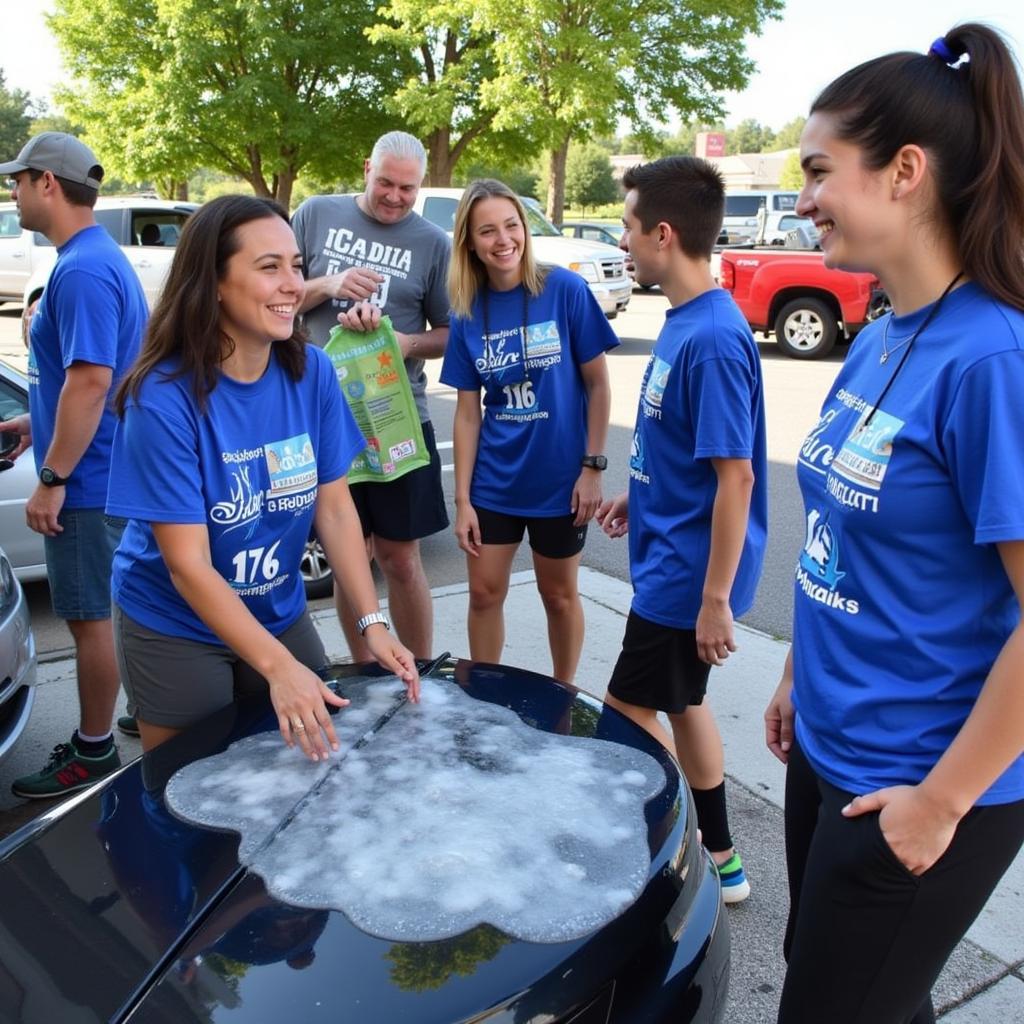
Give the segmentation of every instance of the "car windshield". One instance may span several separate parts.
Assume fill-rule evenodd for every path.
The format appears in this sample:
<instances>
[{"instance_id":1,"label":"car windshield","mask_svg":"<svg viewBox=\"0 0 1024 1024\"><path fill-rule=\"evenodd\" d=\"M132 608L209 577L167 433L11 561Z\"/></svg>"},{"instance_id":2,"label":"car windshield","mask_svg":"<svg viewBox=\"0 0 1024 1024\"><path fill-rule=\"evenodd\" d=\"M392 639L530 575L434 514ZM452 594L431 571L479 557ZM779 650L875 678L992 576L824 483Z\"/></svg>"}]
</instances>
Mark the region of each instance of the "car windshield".
<instances>
[{"instance_id":1,"label":"car windshield","mask_svg":"<svg viewBox=\"0 0 1024 1024\"><path fill-rule=\"evenodd\" d=\"M552 236L561 237L561 232L544 216L535 200L523 197L523 203L531 236Z\"/></svg>"}]
</instances>

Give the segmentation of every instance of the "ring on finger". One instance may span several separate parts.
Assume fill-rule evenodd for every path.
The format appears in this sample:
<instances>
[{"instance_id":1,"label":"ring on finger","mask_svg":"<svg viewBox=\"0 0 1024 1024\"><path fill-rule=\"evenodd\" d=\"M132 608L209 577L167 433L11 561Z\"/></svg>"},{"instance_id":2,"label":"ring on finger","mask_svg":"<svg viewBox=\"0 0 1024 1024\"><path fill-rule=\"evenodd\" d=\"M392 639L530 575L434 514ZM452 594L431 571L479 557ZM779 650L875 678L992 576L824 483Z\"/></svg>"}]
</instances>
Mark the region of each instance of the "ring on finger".
<instances>
[{"instance_id":1,"label":"ring on finger","mask_svg":"<svg viewBox=\"0 0 1024 1024\"><path fill-rule=\"evenodd\" d=\"M292 724L293 730L297 732L301 732L305 731L305 727L304 723L300 720L295 720Z\"/></svg>"}]
</instances>

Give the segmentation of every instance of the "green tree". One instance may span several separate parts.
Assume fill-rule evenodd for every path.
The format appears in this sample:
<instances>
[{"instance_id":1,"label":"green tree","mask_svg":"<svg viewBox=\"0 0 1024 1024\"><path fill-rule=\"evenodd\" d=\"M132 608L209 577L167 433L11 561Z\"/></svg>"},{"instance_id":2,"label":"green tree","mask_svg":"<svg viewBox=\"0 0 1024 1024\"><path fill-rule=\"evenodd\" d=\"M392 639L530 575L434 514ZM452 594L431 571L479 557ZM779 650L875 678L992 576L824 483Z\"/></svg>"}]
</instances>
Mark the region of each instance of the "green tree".
<instances>
[{"instance_id":1,"label":"green tree","mask_svg":"<svg viewBox=\"0 0 1024 1024\"><path fill-rule=\"evenodd\" d=\"M586 208L613 202L621 196L613 176L607 151L596 143L573 144L569 151L566 166L565 200L574 207Z\"/></svg>"},{"instance_id":2,"label":"green tree","mask_svg":"<svg viewBox=\"0 0 1024 1024\"><path fill-rule=\"evenodd\" d=\"M4 72L0 68L0 160L6 161L15 158L29 137L32 120L32 102L28 93L19 89L12 90L7 87Z\"/></svg>"},{"instance_id":3,"label":"green tree","mask_svg":"<svg viewBox=\"0 0 1024 1024\"><path fill-rule=\"evenodd\" d=\"M398 88L409 62L364 44L362 31L376 20L371 0L103 0L58 0L48 21L75 82L57 96L67 115L85 126L87 140L122 177L155 180L163 193L181 195L189 175L200 166L244 179L257 195L272 196L287 207L295 179L302 170L326 178L357 173L376 135L396 125L396 119L381 116L385 99Z\"/></svg>"},{"instance_id":4,"label":"green tree","mask_svg":"<svg viewBox=\"0 0 1024 1024\"><path fill-rule=\"evenodd\" d=\"M501 129L495 127L496 106L488 91L496 72L494 45L497 28L482 16L476 0L391 0L377 11L381 20L365 32L382 53L387 51L411 59L412 68L387 103L420 136L428 152L427 183L443 187L451 184L456 165L463 158L507 168L510 160L520 160L530 143L519 126L507 125Z\"/></svg>"},{"instance_id":5,"label":"green tree","mask_svg":"<svg viewBox=\"0 0 1024 1024\"><path fill-rule=\"evenodd\" d=\"M493 48L497 58L498 76L482 91L488 105L497 108L495 127L526 126L548 152L548 218L560 222L564 205L566 163L570 142L612 132L619 118L627 119L637 136L653 135L656 124L665 122L671 109L687 120L691 117L716 118L722 111L721 91L742 89L754 67L744 51L744 37L782 10L781 0L733 0L727 5L709 0L521 0L511 18L504 0L478 0L478 10L488 25L500 26Z\"/></svg>"},{"instance_id":6,"label":"green tree","mask_svg":"<svg viewBox=\"0 0 1024 1024\"><path fill-rule=\"evenodd\" d=\"M429 943L394 943L384 957L391 962L391 981L404 992L424 992L440 988L455 975L466 977L473 975L479 965L495 958L510 938L490 925L483 924L456 937Z\"/></svg>"},{"instance_id":7,"label":"green tree","mask_svg":"<svg viewBox=\"0 0 1024 1024\"><path fill-rule=\"evenodd\" d=\"M781 169L779 185L780 189L801 189L803 185L803 176L798 152L793 152L786 159Z\"/></svg>"},{"instance_id":8,"label":"green tree","mask_svg":"<svg viewBox=\"0 0 1024 1024\"><path fill-rule=\"evenodd\" d=\"M756 119L747 119L742 121L728 133L728 150L730 154L741 153L758 153L770 150L775 138L774 133L771 128L761 125Z\"/></svg>"},{"instance_id":9,"label":"green tree","mask_svg":"<svg viewBox=\"0 0 1024 1024\"><path fill-rule=\"evenodd\" d=\"M775 149L780 150L799 147L800 139L806 121L805 117L799 116L788 122L780 129L774 140Z\"/></svg>"}]
</instances>

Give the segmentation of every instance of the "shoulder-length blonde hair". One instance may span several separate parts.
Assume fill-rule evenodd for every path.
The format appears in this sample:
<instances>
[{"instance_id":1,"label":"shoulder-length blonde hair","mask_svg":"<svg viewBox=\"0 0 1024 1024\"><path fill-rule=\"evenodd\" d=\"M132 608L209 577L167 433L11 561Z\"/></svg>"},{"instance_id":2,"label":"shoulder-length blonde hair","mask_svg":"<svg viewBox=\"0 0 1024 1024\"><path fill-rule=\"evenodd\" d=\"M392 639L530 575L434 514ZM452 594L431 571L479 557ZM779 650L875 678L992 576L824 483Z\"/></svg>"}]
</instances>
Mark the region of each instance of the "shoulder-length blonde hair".
<instances>
[{"instance_id":1,"label":"shoulder-length blonde hair","mask_svg":"<svg viewBox=\"0 0 1024 1024\"><path fill-rule=\"evenodd\" d=\"M471 247L470 230L470 216L473 206L482 199L498 197L510 200L525 230L521 264L523 287L534 297L543 291L545 274L534 258L530 232L525 209L519 197L503 182L492 179L480 179L472 182L466 187L455 214L452 249L448 280L448 287L451 309L455 315L465 318L471 316L473 303L479 289L487 286L488 280L486 269Z\"/></svg>"}]
</instances>

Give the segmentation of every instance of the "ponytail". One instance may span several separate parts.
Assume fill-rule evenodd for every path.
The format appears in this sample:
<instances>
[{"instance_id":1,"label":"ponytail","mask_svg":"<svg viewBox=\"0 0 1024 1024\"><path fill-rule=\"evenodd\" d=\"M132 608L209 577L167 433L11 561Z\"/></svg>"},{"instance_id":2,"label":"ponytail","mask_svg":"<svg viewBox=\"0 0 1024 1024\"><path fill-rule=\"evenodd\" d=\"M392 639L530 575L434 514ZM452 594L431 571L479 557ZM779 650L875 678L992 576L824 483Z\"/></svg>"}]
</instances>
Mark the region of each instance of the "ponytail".
<instances>
[{"instance_id":1,"label":"ponytail","mask_svg":"<svg viewBox=\"0 0 1024 1024\"><path fill-rule=\"evenodd\" d=\"M1024 311L1024 101L1017 63L1000 34L985 25L970 23L958 26L932 44L928 54L895 53L866 62L840 76L817 97L810 111L833 114L839 137L861 146L866 166L877 170L887 165L902 145L917 144L927 151L942 215L951 228L964 273L997 299Z\"/></svg>"}]
</instances>

